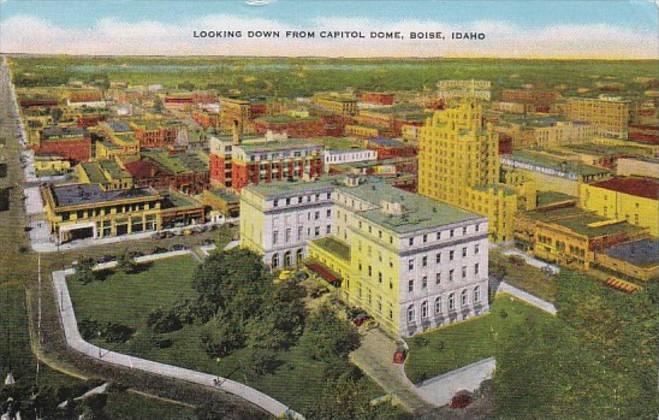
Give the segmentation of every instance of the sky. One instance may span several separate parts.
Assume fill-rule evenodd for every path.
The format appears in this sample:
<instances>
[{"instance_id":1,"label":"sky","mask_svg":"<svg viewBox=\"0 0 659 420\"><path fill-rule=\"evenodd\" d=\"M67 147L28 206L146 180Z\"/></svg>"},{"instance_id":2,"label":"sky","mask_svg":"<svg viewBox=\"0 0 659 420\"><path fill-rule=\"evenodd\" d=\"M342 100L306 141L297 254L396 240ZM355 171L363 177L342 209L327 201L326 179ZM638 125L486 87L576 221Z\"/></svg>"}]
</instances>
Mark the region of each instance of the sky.
<instances>
[{"instance_id":1,"label":"sky","mask_svg":"<svg viewBox=\"0 0 659 420\"><path fill-rule=\"evenodd\" d=\"M191 54L211 55L397 57L478 57L567 58L628 58L659 59L659 0L626 0L582 1L560 0L539 1L509 0L472 1L394 0L145 0L0 0L0 51L15 53L119 54L182 55ZM320 30L341 31L362 31L368 38L361 40L318 39ZM194 32L224 30L243 31L243 37L238 39L194 38ZM368 40L371 31L400 31L404 40ZM282 39L249 39L246 32L256 30L280 31ZM287 30L316 31L316 39L301 41L284 37ZM409 32L442 32L447 40L411 40ZM485 40L451 40L451 32L483 32Z\"/></svg>"}]
</instances>

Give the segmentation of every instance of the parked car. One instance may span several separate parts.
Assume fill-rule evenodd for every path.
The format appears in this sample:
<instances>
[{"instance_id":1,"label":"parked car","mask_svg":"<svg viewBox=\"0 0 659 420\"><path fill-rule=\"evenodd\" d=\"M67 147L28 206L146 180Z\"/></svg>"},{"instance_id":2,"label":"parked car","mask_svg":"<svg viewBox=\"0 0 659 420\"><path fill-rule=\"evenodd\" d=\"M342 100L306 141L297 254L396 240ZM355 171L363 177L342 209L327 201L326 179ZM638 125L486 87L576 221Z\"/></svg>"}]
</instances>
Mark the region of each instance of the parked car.
<instances>
[{"instance_id":1,"label":"parked car","mask_svg":"<svg viewBox=\"0 0 659 420\"><path fill-rule=\"evenodd\" d=\"M175 244L170 247L171 252L172 251L178 251L187 250L188 248L186 245L182 244Z\"/></svg>"},{"instance_id":2,"label":"parked car","mask_svg":"<svg viewBox=\"0 0 659 420\"><path fill-rule=\"evenodd\" d=\"M130 258L134 258L143 256L144 254L143 252L139 251L132 251L128 253L128 257Z\"/></svg>"},{"instance_id":3,"label":"parked car","mask_svg":"<svg viewBox=\"0 0 659 420\"><path fill-rule=\"evenodd\" d=\"M210 246L215 244L215 242L211 239L204 239L201 244L204 246Z\"/></svg>"}]
</instances>

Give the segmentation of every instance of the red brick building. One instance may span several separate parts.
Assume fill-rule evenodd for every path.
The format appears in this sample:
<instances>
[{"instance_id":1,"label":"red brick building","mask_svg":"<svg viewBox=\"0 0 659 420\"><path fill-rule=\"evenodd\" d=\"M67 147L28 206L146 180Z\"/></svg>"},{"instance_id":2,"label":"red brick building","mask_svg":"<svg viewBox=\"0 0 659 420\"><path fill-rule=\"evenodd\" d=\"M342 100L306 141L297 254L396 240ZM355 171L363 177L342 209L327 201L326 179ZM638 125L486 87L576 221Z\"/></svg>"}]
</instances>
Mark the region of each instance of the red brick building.
<instances>
[{"instance_id":1,"label":"red brick building","mask_svg":"<svg viewBox=\"0 0 659 420\"><path fill-rule=\"evenodd\" d=\"M54 154L76 163L89 161L91 154L91 139L87 130L81 128L63 127L49 127L42 130L37 146L35 148L35 152L42 154Z\"/></svg>"},{"instance_id":2,"label":"red brick building","mask_svg":"<svg viewBox=\"0 0 659 420\"><path fill-rule=\"evenodd\" d=\"M254 122L256 133L260 134L264 134L268 131L275 133L285 133L291 137L300 138L317 137L326 135L325 130L326 125L322 118L312 116L308 117L294 117L286 115L276 115L274 116L266 116L255 119Z\"/></svg>"},{"instance_id":3,"label":"red brick building","mask_svg":"<svg viewBox=\"0 0 659 420\"><path fill-rule=\"evenodd\" d=\"M528 104L532 104L535 112L549 112L552 104L558 100L560 96L558 92L535 89L506 89L502 91L502 101L507 102L515 102Z\"/></svg>"},{"instance_id":4,"label":"red brick building","mask_svg":"<svg viewBox=\"0 0 659 420\"><path fill-rule=\"evenodd\" d=\"M397 140L385 138L373 138L371 139L365 140L365 145L368 149L377 151L378 156L378 160L384 160L399 157L412 157L417 155L417 148L413 145L409 143L405 143Z\"/></svg>"},{"instance_id":5,"label":"red brick building","mask_svg":"<svg viewBox=\"0 0 659 420\"><path fill-rule=\"evenodd\" d=\"M361 102L370 104L379 105L393 105L394 101L394 94L387 92L380 92L368 91L366 92L362 92L359 96Z\"/></svg>"},{"instance_id":6,"label":"red brick building","mask_svg":"<svg viewBox=\"0 0 659 420\"><path fill-rule=\"evenodd\" d=\"M129 125L133 131L135 139L139 141L141 148L161 148L174 143L182 126L178 123L173 121L143 120L141 121L132 121Z\"/></svg>"},{"instance_id":7,"label":"red brick building","mask_svg":"<svg viewBox=\"0 0 659 420\"><path fill-rule=\"evenodd\" d=\"M202 111L194 111L192 114L192 119L202 127L202 128L207 129L213 127L218 127L219 123L219 114L213 114L208 112Z\"/></svg>"},{"instance_id":8,"label":"red brick building","mask_svg":"<svg viewBox=\"0 0 659 420\"><path fill-rule=\"evenodd\" d=\"M652 144L659 144L659 125L655 124L630 124L628 128L628 139L640 142Z\"/></svg>"}]
</instances>

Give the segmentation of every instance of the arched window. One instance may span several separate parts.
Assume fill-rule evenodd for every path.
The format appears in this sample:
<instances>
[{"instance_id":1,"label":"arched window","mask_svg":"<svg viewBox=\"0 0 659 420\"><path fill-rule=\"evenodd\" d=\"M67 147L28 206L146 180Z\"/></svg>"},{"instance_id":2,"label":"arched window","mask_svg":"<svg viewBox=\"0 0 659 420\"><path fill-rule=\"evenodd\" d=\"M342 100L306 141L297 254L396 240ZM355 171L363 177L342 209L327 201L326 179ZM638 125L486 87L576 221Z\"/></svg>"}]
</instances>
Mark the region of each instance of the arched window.
<instances>
[{"instance_id":1,"label":"arched window","mask_svg":"<svg viewBox=\"0 0 659 420\"><path fill-rule=\"evenodd\" d=\"M441 311L441 297L437 297L434 302L434 312L436 315L440 313Z\"/></svg>"},{"instance_id":2,"label":"arched window","mask_svg":"<svg viewBox=\"0 0 659 420\"><path fill-rule=\"evenodd\" d=\"M274 269L278 268L279 266L279 255L280 254L276 253L272 255L271 267Z\"/></svg>"},{"instance_id":3,"label":"arched window","mask_svg":"<svg viewBox=\"0 0 659 420\"><path fill-rule=\"evenodd\" d=\"M291 257L291 253L290 251L286 251L284 255L284 266L286 267L290 267L292 264Z\"/></svg>"},{"instance_id":4,"label":"arched window","mask_svg":"<svg viewBox=\"0 0 659 420\"><path fill-rule=\"evenodd\" d=\"M454 310L455 308L455 300L454 293L450 293L448 297L448 306L449 310Z\"/></svg>"},{"instance_id":5,"label":"arched window","mask_svg":"<svg viewBox=\"0 0 659 420\"><path fill-rule=\"evenodd\" d=\"M461 292L461 306L467 306L468 300L468 294L466 289Z\"/></svg>"},{"instance_id":6,"label":"arched window","mask_svg":"<svg viewBox=\"0 0 659 420\"><path fill-rule=\"evenodd\" d=\"M304 252L302 248L299 248L296 253L296 264L302 264L302 261L304 257Z\"/></svg>"},{"instance_id":7,"label":"arched window","mask_svg":"<svg viewBox=\"0 0 659 420\"><path fill-rule=\"evenodd\" d=\"M427 318L428 316L428 305L427 301L424 301L421 305L421 317L423 318Z\"/></svg>"},{"instance_id":8,"label":"arched window","mask_svg":"<svg viewBox=\"0 0 659 420\"><path fill-rule=\"evenodd\" d=\"M408 323L413 323L415 320L415 314L414 307L413 305L409 305L407 313Z\"/></svg>"},{"instance_id":9,"label":"arched window","mask_svg":"<svg viewBox=\"0 0 659 420\"><path fill-rule=\"evenodd\" d=\"M480 287L478 286L476 286L473 291L473 299L474 303L479 302L480 302Z\"/></svg>"}]
</instances>

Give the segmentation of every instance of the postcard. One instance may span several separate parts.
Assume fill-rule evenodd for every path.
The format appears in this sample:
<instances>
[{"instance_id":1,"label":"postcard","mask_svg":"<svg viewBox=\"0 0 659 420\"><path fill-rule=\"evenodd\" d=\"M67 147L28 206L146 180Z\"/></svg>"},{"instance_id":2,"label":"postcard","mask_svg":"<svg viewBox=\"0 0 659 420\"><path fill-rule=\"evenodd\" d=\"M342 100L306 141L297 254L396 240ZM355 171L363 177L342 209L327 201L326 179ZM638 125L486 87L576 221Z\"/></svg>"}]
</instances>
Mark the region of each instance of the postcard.
<instances>
[{"instance_id":1,"label":"postcard","mask_svg":"<svg viewBox=\"0 0 659 420\"><path fill-rule=\"evenodd\" d=\"M659 6L656 0L560 1L329 0L325 1L263 0L0 0L0 419L368 419L657 419L659 408Z\"/></svg>"}]
</instances>

